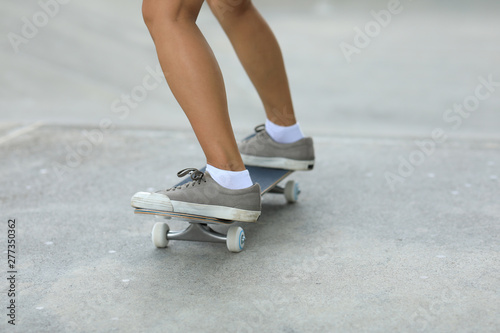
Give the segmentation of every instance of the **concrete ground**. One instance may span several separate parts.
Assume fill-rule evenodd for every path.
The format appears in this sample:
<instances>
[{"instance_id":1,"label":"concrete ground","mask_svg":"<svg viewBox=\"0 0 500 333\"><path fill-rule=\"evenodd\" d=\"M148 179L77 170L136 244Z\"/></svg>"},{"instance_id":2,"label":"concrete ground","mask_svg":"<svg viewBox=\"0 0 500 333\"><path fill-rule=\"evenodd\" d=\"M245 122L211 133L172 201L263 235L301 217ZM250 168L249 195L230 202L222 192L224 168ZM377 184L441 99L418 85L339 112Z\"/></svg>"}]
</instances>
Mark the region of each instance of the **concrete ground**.
<instances>
[{"instance_id":1,"label":"concrete ground","mask_svg":"<svg viewBox=\"0 0 500 333\"><path fill-rule=\"evenodd\" d=\"M281 196L266 195L261 219L255 224L242 224L248 237L244 252L230 254L224 245L175 241L166 249L154 249L149 238L155 218L134 215L129 203L134 192L168 187L176 181L175 173L182 168L203 166L203 157L191 129L164 82L145 96L140 94L144 80L158 66L153 46L140 15L140 2L76 0L60 5L47 22L17 46L8 40L27 31L23 26L44 10L38 2L4 4L0 10L4 39L1 48L0 153L1 251L5 252L1 272L2 332L362 332L498 332L500 328L500 258L499 254L500 188L500 38L499 3L492 1L400 1L399 12L362 44L358 30L377 26L373 15L388 8L388 1L255 1L282 43L298 114L305 133L314 137L317 157L315 171L293 174L303 190L298 203L289 206ZM239 139L264 120L261 105L228 42L206 7L198 20L215 52L225 76L233 124ZM8 220L16 219L16 296L8 295ZM9 325L6 308L12 298L16 301L16 326ZM171 229L184 227L184 223L171 221ZM127 95L132 96L134 106L126 106ZM345 49L358 50L346 57Z\"/></svg>"}]
</instances>

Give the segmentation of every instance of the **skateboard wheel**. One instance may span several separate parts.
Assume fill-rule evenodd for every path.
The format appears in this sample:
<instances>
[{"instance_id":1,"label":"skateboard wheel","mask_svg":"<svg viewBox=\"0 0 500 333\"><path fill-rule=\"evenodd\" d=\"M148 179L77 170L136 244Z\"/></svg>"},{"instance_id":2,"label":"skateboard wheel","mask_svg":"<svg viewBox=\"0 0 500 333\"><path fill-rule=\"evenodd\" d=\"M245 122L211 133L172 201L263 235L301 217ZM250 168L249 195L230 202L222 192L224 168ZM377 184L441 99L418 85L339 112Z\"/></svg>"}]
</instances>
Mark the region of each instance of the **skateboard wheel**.
<instances>
[{"instance_id":1,"label":"skateboard wheel","mask_svg":"<svg viewBox=\"0 0 500 333\"><path fill-rule=\"evenodd\" d=\"M169 230L169 225L165 223L159 222L154 224L154 226L152 230L152 241L155 247L158 248L166 248L168 245L168 237L167 237Z\"/></svg>"},{"instance_id":2,"label":"skateboard wheel","mask_svg":"<svg viewBox=\"0 0 500 333\"><path fill-rule=\"evenodd\" d=\"M293 203L297 202L300 191L298 184L295 181L291 180L286 183L284 190L284 194L286 199L288 203Z\"/></svg>"},{"instance_id":3,"label":"skateboard wheel","mask_svg":"<svg viewBox=\"0 0 500 333\"><path fill-rule=\"evenodd\" d=\"M233 226L229 228L227 235L226 242L228 250L235 253L241 252L243 250L245 242L245 235L244 231L241 227Z\"/></svg>"}]
</instances>

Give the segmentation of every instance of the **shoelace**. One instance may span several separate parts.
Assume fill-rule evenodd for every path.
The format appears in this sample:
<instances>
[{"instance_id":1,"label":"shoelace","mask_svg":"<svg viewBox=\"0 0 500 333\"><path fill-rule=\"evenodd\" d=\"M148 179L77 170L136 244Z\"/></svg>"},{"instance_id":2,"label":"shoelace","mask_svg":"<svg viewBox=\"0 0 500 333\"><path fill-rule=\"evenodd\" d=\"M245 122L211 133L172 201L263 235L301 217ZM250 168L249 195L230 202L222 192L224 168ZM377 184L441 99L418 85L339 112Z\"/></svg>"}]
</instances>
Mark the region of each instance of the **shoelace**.
<instances>
[{"instance_id":1,"label":"shoelace","mask_svg":"<svg viewBox=\"0 0 500 333\"><path fill-rule=\"evenodd\" d=\"M254 128L255 133L252 134L243 139L243 141L249 140L251 138L255 136L262 135L264 132L265 134L265 124L260 124Z\"/></svg>"},{"instance_id":2,"label":"shoelace","mask_svg":"<svg viewBox=\"0 0 500 333\"><path fill-rule=\"evenodd\" d=\"M261 125L257 125L254 129L256 133L257 133L261 132L265 130L265 124L259 124Z\"/></svg>"},{"instance_id":3,"label":"shoelace","mask_svg":"<svg viewBox=\"0 0 500 333\"><path fill-rule=\"evenodd\" d=\"M174 191L175 189L179 189L183 187L188 188L186 187L193 186L197 183L197 184L201 184L202 181L207 182L204 178L204 173L195 168L187 168L182 170L177 173L177 176L181 178L189 174L192 180L192 181L177 187L173 187L167 190L168 191Z\"/></svg>"}]
</instances>

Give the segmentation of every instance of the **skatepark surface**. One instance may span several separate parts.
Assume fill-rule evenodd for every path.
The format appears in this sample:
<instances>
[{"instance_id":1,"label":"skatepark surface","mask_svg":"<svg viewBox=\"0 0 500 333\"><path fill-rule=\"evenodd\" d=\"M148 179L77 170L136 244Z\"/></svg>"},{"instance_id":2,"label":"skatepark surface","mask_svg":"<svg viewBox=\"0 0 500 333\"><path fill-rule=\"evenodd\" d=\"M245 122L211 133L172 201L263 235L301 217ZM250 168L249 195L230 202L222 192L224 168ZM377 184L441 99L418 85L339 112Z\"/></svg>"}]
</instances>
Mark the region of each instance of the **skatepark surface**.
<instances>
[{"instance_id":1,"label":"skatepark surface","mask_svg":"<svg viewBox=\"0 0 500 333\"><path fill-rule=\"evenodd\" d=\"M0 272L1 332L500 332L500 26L498 1L475 1L390 1L254 1L274 30L283 49L297 115L305 134L314 137L317 160L313 172L296 172L290 178L300 182L301 192L298 203L288 205L282 196L270 194L264 197L262 215L256 224L241 224L248 236L243 253L230 253L223 244L172 241L168 249L154 249L149 235L156 218L133 214L129 198L138 191L163 189L177 182L176 171L205 164L203 155L185 117L160 74L153 43L142 21L139 1L60 1L48 15L40 3L7 2L0 10L2 22L0 113L1 198L0 249L4 254ZM265 120L260 101L222 31L205 4L198 21L214 51L224 75L233 125L239 140ZM16 273L8 273L8 219L15 219ZM10 324L8 305L15 301L15 326ZM171 222L171 230L185 225L181 221ZM29 31L35 19L39 26ZM223 233L228 227L214 226Z\"/></svg>"}]
</instances>

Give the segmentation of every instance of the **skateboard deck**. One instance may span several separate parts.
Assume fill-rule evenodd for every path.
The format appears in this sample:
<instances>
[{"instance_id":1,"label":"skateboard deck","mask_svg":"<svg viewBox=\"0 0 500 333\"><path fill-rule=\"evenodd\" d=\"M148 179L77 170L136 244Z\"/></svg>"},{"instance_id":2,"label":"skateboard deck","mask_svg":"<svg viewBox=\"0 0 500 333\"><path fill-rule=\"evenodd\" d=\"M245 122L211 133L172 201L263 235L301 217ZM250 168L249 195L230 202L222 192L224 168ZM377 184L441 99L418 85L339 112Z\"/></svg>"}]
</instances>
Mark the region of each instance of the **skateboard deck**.
<instances>
[{"instance_id":1,"label":"skateboard deck","mask_svg":"<svg viewBox=\"0 0 500 333\"><path fill-rule=\"evenodd\" d=\"M214 224L230 225L239 221L225 220L207 216L174 212L161 211L157 210L136 208L133 213L159 216L169 219L173 218L185 220L191 224L184 230L180 231L171 231L165 222L159 222L154 225L152 233L152 238L154 245L158 248L167 247L169 240L184 240L214 242L226 242L228 249L232 252L239 252L243 249L245 238L243 228L234 226L230 227L226 236L215 231L207 225ZM246 166L254 183L259 183L261 190L261 196L267 193L280 193L285 195L287 202L292 203L297 201L300 191L297 183L289 180L285 187L281 187L277 185L295 171L289 170L250 166ZM188 182L193 181L189 175L174 186L180 186ZM199 170L204 173L205 168Z\"/></svg>"}]
</instances>

